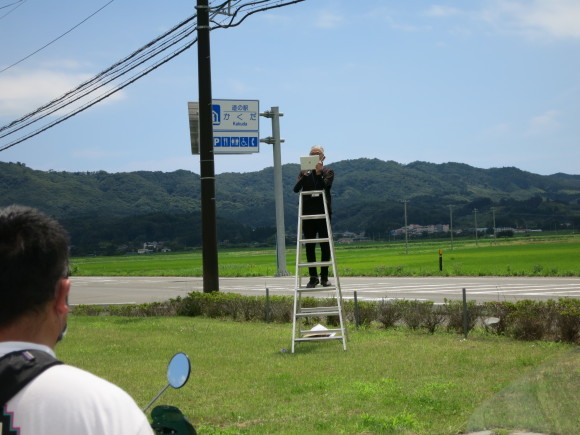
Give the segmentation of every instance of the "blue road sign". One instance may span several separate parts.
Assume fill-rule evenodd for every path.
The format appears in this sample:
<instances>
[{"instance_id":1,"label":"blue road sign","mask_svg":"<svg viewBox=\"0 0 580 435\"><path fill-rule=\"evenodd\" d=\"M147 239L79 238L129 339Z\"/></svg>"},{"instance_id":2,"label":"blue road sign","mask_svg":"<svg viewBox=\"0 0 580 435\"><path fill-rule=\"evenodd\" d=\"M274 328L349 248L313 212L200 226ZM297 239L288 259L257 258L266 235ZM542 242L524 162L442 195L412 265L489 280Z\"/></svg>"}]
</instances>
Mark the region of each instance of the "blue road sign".
<instances>
[{"instance_id":1,"label":"blue road sign","mask_svg":"<svg viewBox=\"0 0 580 435\"><path fill-rule=\"evenodd\" d=\"M259 152L259 100L228 100L214 99L212 102L212 113L214 144L214 152L223 154L232 153L252 153Z\"/></svg>"}]
</instances>

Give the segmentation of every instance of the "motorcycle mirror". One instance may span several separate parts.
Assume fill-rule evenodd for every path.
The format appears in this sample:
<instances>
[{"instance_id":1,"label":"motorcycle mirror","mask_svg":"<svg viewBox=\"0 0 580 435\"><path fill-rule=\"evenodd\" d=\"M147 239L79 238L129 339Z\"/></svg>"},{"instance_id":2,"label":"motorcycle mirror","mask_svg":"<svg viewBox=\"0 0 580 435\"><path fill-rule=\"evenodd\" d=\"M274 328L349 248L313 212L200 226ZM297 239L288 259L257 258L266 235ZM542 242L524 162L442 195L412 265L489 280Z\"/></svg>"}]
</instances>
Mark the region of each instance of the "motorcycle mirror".
<instances>
[{"instance_id":1,"label":"motorcycle mirror","mask_svg":"<svg viewBox=\"0 0 580 435\"><path fill-rule=\"evenodd\" d=\"M163 388L143 410L143 412L147 411L151 406L165 391L170 385L175 389L181 388L188 380L191 368L189 359L186 354L179 352L174 355L168 364L167 375L168 384Z\"/></svg>"},{"instance_id":2,"label":"motorcycle mirror","mask_svg":"<svg viewBox=\"0 0 580 435\"><path fill-rule=\"evenodd\" d=\"M175 389L180 388L187 383L190 373L190 363L189 359L186 354L180 352L174 355L171 360L168 366L167 374L167 378L170 385Z\"/></svg>"}]
</instances>

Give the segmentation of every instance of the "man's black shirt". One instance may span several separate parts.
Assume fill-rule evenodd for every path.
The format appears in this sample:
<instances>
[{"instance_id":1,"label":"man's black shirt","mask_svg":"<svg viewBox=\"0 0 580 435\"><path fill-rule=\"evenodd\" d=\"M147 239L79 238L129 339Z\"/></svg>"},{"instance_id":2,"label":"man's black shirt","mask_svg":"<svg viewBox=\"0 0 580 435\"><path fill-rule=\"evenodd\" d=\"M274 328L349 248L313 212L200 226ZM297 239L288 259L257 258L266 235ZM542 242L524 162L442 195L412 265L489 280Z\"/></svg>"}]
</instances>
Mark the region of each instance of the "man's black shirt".
<instances>
[{"instance_id":1,"label":"man's black shirt","mask_svg":"<svg viewBox=\"0 0 580 435\"><path fill-rule=\"evenodd\" d=\"M294 187L294 192L318 190L324 190L326 195L329 217L332 215L331 198L331 194L330 192L334 177L334 170L328 167L323 167L321 174L317 175L315 170L309 172L311 173L304 174L300 173L296 184ZM322 196L313 197L309 195L303 196L303 206L302 213L303 215L324 214L324 206Z\"/></svg>"}]
</instances>

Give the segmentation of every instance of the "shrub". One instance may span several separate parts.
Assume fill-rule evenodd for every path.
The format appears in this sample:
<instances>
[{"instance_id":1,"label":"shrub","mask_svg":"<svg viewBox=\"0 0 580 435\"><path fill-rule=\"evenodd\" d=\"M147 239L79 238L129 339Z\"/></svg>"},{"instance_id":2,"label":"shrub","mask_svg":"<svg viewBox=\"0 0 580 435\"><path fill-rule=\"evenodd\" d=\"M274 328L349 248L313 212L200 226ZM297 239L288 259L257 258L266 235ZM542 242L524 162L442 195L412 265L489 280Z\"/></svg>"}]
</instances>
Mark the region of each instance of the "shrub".
<instances>
[{"instance_id":1,"label":"shrub","mask_svg":"<svg viewBox=\"0 0 580 435\"><path fill-rule=\"evenodd\" d=\"M422 327L426 328L429 332L433 334L441 324L445 321L446 317L446 313L443 307L434 305L431 301L430 305L430 309L425 311L425 316L422 322Z\"/></svg>"},{"instance_id":2,"label":"shrub","mask_svg":"<svg viewBox=\"0 0 580 435\"><path fill-rule=\"evenodd\" d=\"M483 322L484 328L487 332L498 334L503 334L506 332L508 315L515 309L514 304L510 302L485 302L482 308L482 312L485 316L499 319L496 323L490 324Z\"/></svg>"},{"instance_id":3,"label":"shrub","mask_svg":"<svg viewBox=\"0 0 580 435\"><path fill-rule=\"evenodd\" d=\"M448 330L462 333L464 331L463 314L463 302L460 300L452 300L444 299L444 309L447 316L447 328ZM467 301L467 330L472 331L479 318L480 308L475 301Z\"/></svg>"},{"instance_id":4,"label":"shrub","mask_svg":"<svg viewBox=\"0 0 580 435\"><path fill-rule=\"evenodd\" d=\"M385 328L389 328L394 326L401 319L403 307L402 306L401 301L395 300L387 300L383 299L376 303L376 310L377 316L376 320L382 324Z\"/></svg>"},{"instance_id":5,"label":"shrub","mask_svg":"<svg viewBox=\"0 0 580 435\"><path fill-rule=\"evenodd\" d=\"M287 323L292 321L293 309L293 298L286 296L270 296L270 321L282 323Z\"/></svg>"},{"instance_id":6,"label":"shrub","mask_svg":"<svg viewBox=\"0 0 580 435\"><path fill-rule=\"evenodd\" d=\"M170 301L162 302L147 303L135 305L115 305L107 307L110 315L133 317L143 317L166 316L171 316L176 315L176 310L174 304Z\"/></svg>"},{"instance_id":7,"label":"shrub","mask_svg":"<svg viewBox=\"0 0 580 435\"><path fill-rule=\"evenodd\" d=\"M193 292L188 294L188 296L184 298L178 297L174 300L177 306L177 315L195 317L203 314L203 301L201 295L204 293L197 293Z\"/></svg>"},{"instance_id":8,"label":"shrub","mask_svg":"<svg viewBox=\"0 0 580 435\"><path fill-rule=\"evenodd\" d=\"M430 305L424 302L415 300L403 300L405 301L400 301L402 305L402 320L410 329L414 330L418 328L422 325L424 319L427 311L432 309L432 301Z\"/></svg>"},{"instance_id":9,"label":"shrub","mask_svg":"<svg viewBox=\"0 0 580 435\"><path fill-rule=\"evenodd\" d=\"M580 299L560 298L558 302L558 309L556 315L556 323L560 333L561 340L574 343L580 343Z\"/></svg>"},{"instance_id":10,"label":"shrub","mask_svg":"<svg viewBox=\"0 0 580 435\"><path fill-rule=\"evenodd\" d=\"M514 338L524 340L540 340L544 335L548 336L552 325L552 321L554 316L553 311L553 304L548 304L541 301L523 300L515 303L513 311L509 314L507 319L509 324L508 331Z\"/></svg>"},{"instance_id":11,"label":"shrub","mask_svg":"<svg viewBox=\"0 0 580 435\"><path fill-rule=\"evenodd\" d=\"M404 323L410 328L414 330L420 328L426 328L430 333L434 333L443 322L446 317L446 312L440 308L435 306L432 301L427 301L409 300L407 301L399 301L398 305L401 307L401 317Z\"/></svg>"},{"instance_id":12,"label":"shrub","mask_svg":"<svg viewBox=\"0 0 580 435\"><path fill-rule=\"evenodd\" d=\"M105 308L101 306L91 305L85 305L81 304L73 308L72 311L74 314L90 316L97 316L101 315L105 313Z\"/></svg>"},{"instance_id":13,"label":"shrub","mask_svg":"<svg viewBox=\"0 0 580 435\"><path fill-rule=\"evenodd\" d=\"M263 320L265 317L265 297L252 296L245 298L237 298L235 308L240 310L244 320L248 321L253 320Z\"/></svg>"},{"instance_id":14,"label":"shrub","mask_svg":"<svg viewBox=\"0 0 580 435\"><path fill-rule=\"evenodd\" d=\"M481 316L494 317L499 320L491 324L482 323L486 331L501 334L506 334L516 339L527 340L547 340L580 343L580 299L562 298L557 301L541 301L523 300L515 303L505 302L488 302L478 306L474 301L467 302L468 330L472 330ZM101 316L108 315L139 317L162 316L204 316L218 318L229 318L240 321L266 321L266 296L245 296L238 294L217 292L213 293L191 292L185 297L178 297L169 301L132 305L112 305L108 306L80 305L72 308L72 314ZM445 300L444 306L436 306L430 301L402 300L389 300L384 299L377 301L358 301L359 322L363 325L369 325L374 321L381 323L384 328L392 328L402 321L411 329L425 328L433 334L447 319L447 330L463 333L463 303L459 300ZM289 324L292 320L294 296L271 296L269 300L269 321ZM336 306L336 300L331 298L323 299L304 297L301 304L305 307ZM325 322L329 325L339 325L339 316L320 316L305 318L307 324ZM354 302L346 300L343 305L345 316L345 321L354 323Z\"/></svg>"},{"instance_id":15,"label":"shrub","mask_svg":"<svg viewBox=\"0 0 580 435\"><path fill-rule=\"evenodd\" d=\"M359 325L365 325L367 326L377 319L377 303L370 301L357 301L358 313L358 319ZM346 322L356 323L355 312L355 305L353 300L345 301L343 305L345 316Z\"/></svg>"},{"instance_id":16,"label":"shrub","mask_svg":"<svg viewBox=\"0 0 580 435\"><path fill-rule=\"evenodd\" d=\"M167 301L165 302L161 302L147 303L135 305L110 305L106 306L88 305L79 305L73 308L72 312L77 315L99 316L110 315L133 317L173 316L178 314L175 302L171 301Z\"/></svg>"}]
</instances>

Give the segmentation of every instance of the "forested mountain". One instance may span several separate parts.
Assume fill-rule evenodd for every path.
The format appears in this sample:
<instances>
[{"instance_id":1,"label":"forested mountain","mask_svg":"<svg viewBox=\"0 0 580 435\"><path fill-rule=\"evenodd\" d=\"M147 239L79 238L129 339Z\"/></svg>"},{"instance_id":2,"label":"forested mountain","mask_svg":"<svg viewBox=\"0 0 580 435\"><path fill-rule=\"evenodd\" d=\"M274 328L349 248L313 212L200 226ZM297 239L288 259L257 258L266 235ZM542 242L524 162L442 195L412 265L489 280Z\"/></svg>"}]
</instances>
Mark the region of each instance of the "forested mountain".
<instances>
[{"instance_id":1,"label":"forested mountain","mask_svg":"<svg viewBox=\"0 0 580 435\"><path fill-rule=\"evenodd\" d=\"M493 206L498 227L505 226L552 229L564 226L580 226L580 175L558 174L543 176L512 168L481 169L458 163L433 164L419 161L404 165L395 162L361 158L331 164L337 174L333 188L333 228L337 231L380 233L403 226L403 200L407 200L408 223L424 225L449 223L452 205L454 228L473 227L473 210L478 209L480 226L489 226ZM18 163L0 163L0 206L16 203L36 207L64 222L71 232L75 246L98 246L111 252L119 244L141 243L145 241L164 240L178 248L200 244L200 176L184 170L168 173L140 171L130 173L37 171ZM226 173L217 175L216 188L219 239L234 242L261 242L272 237L275 230L275 211L273 167L249 173ZM283 170L285 221L288 234L294 234L296 226L297 196L292 191L299 169L297 164L285 164Z\"/></svg>"}]
</instances>

